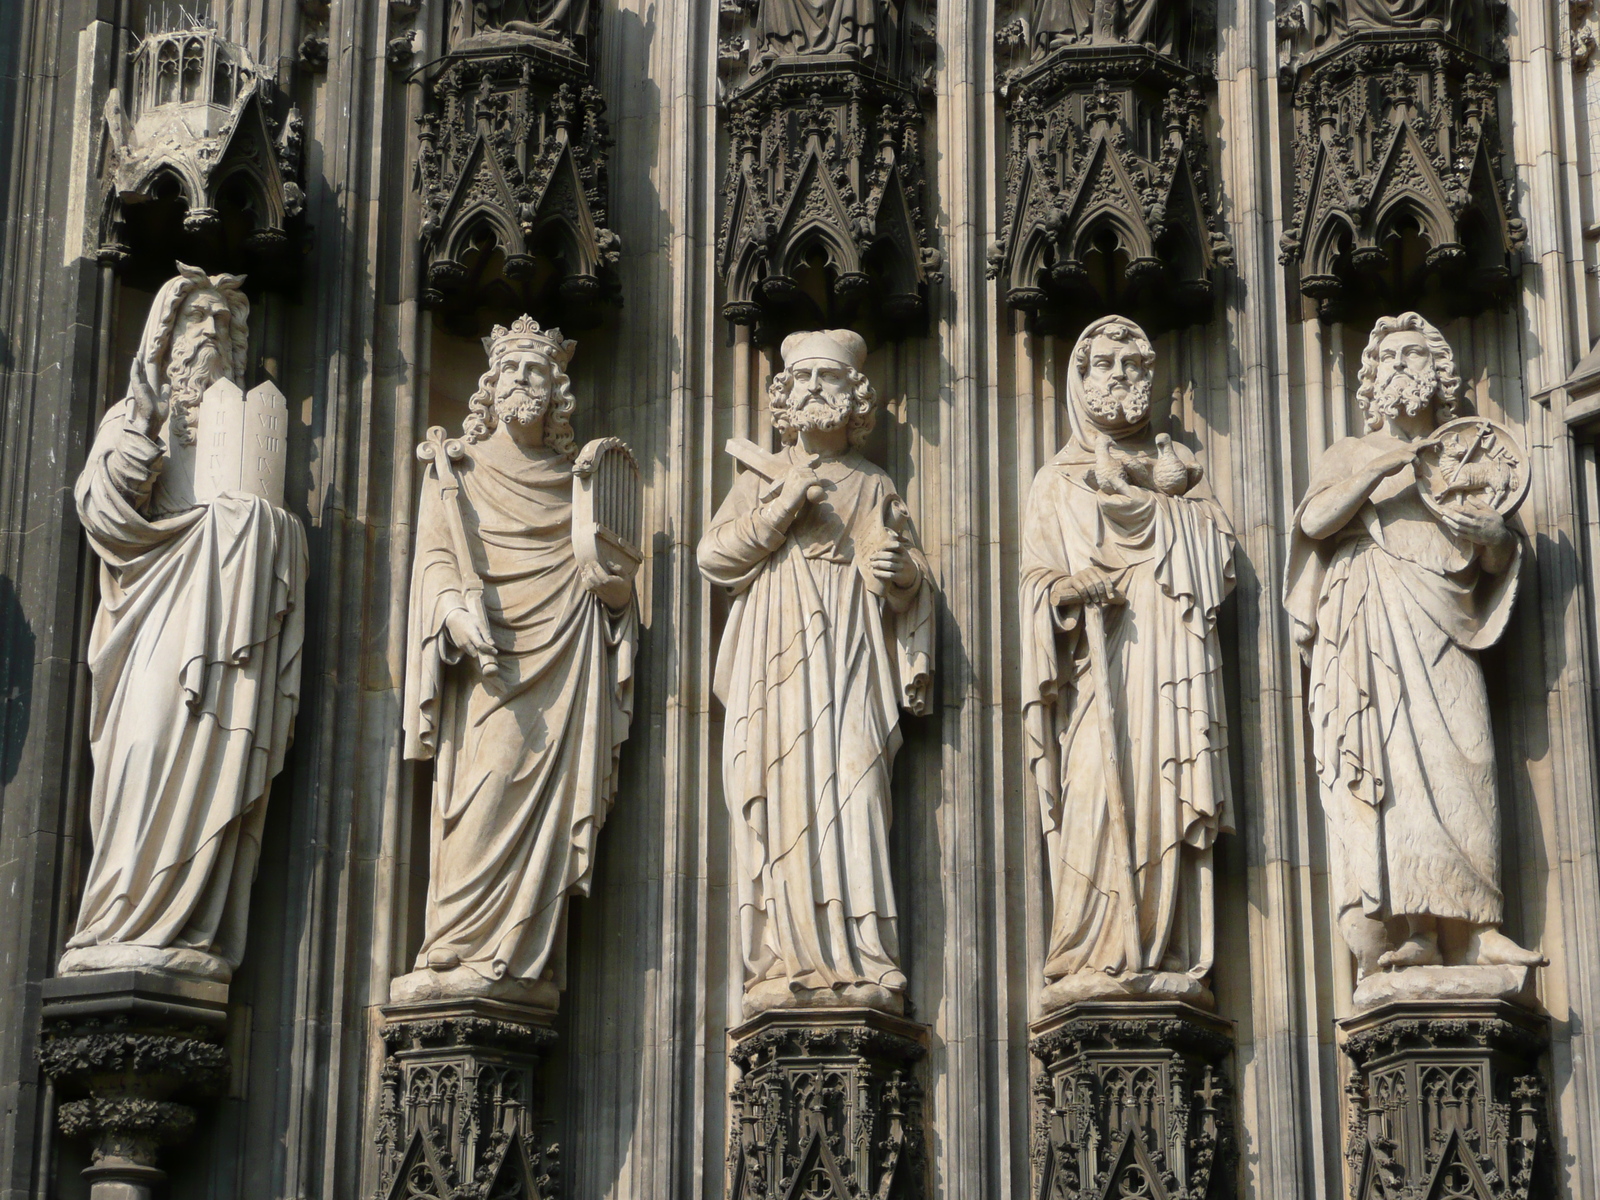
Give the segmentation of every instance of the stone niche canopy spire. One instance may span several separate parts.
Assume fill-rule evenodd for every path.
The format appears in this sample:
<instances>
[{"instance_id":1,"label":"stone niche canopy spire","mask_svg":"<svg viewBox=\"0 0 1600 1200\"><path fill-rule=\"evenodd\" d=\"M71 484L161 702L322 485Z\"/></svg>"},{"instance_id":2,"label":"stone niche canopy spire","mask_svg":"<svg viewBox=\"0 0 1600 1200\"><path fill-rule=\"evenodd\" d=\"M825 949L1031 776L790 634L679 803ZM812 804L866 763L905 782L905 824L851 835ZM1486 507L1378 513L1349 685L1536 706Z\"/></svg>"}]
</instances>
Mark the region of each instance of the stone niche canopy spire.
<instances>
[{"instance_id":1,"label":"stone niche canopy spire","mask_svg":"<svg viewBox=\"0 0 1600 1200\"><path fill-rule=\"evenodd\" d=\"M1039 0L1023 6L997 36L1001 48L1010 47L1016 64L1002 76L1001 89L1009 118L1004 217L999 239L990 252L989 271L1007 305L1026 314L1040 331L1067 332L1110 310L1127 312L1156 331L1210 319L1217 275L1233 263L1233 252L1212 200L1207 128L1215 79L1213 17L1204 1L1175 3Z\"/></svg>"},{"instance_id":2,"label":"stone niche canopy spire","mask_svg":"<svg viewBox=\"0 0 1600 1200\"><path fill-rule=\"evenodd\" d=\"M1293 88L1294 204L1281 245L1281 261L1297 273L1299 288L1327 319L1410 306L1436 309L1446 315L1472 315L1507 296L1525 239L1524 223L1515 212L1503 163L1500 92L1507 70L1503 0L1351 0L1329 3L1296 0L1279 5L1283 81Z\"/></svg>"},{"instance_id":3,"label":"stone niche canopy spire","mask_svg":"<svg viewBox=\"0 0 1600 1200\"><path fill-rule=\"evenodd\" d=\"M594 326L616 296L621 241L608 227L608 152L611 145L605 101L592 79L596 16L583 0L457 0L451 10L449 49L428 78L434 103L419 119L418 169L423 205L422 235L426 276L422 299L462 333L481 333L480 308L522 310L577 331Z\"/></svg>"},{"instance_id":4,"label":"stone niche canopy spire","mask_svg":"<svg viewBox=\"0 0 1600 1200\"><path fill-rule=\"evenodd\" d=\"M923 123L929 92L922 74L930 46L923 6L874 0L761 0L722 6L725 33L720 58L726 88L722 108L729 144L717 262L727 290L723 315L735 324L753 326L757 342L771 344L793 329L820 325L859 326L884 339L919 332L928 311L929 287L942 282L942 257L932 246L924 208Z\"/></svg>"},{"instance_id":5,"label":"stone niche canopy spire","mask_svg":"<svg viewBox=\"0 0 1600 1200\"><path fill-rule=\"evenodd\" d=\"M131 83L126 93L113 86L105 102L106 155L98 257L124 271L148 277L152 288L170 271L174 254L212 269L249 270L259 283L279 284L291 282L296 255L284 253L305 200L299 176L303 127L301 116L245 48L226 40L212 26L199 24L143 37L131 53Z\"/></svg>"}]
</instances>

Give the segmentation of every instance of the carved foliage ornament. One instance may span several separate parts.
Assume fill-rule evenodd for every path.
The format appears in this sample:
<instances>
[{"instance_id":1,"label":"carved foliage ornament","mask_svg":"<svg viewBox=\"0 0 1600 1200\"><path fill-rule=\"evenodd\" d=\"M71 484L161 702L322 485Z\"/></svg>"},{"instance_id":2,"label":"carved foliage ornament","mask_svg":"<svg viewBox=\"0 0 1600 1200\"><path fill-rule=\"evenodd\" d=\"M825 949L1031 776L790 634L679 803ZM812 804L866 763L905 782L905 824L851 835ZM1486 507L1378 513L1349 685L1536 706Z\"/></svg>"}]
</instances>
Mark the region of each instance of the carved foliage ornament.
<instances>
[{"instance_id":1,"label":"carved foliage ornament","mask_svg":"<svg viewBox=\"0 0 1600 1200\"><path fill-rule=\"evenodd\" d=\"M1218 272L1233 265L1233 248L1214 211L1207 134L1210 59L1192 50L1199 37L1189 36L1191 65L1148 44L1120 40L1093 24L1083 32L1036 30L1020 19L1001 31L1000 42L1032 49L1032 61L1007 73L1002 84L1009 120L1005 210L999 241L990 251L989 269L1008 304L1051 326L1117 309L1158 328L1207 319ZM1181 50L1170 36L1159 44Z\"/></svg>"},{"instance_id":2,"label":"carved foliage ornament","mask_svg":"<svg viewBox=\"0 0 1600 1200\"><path fill-rule=\"evenodd\" d=\"M1081 1197L1116 1197L1120 1200L1208 1200L1231 1195L1236 1150L1226 1063L1234 1043L1227 1023L1181 1004L1086 1004L1036 1024L1030 1050L1044 1068L1036 1082L1032 1157L1035 1200L1077 1200Z\"/></svg>"},{"instance_id":3,"label":"carved foliage ornament","mask_svg":"<svg viewBox=\"0 0 1600 1200\"><path fill-rule=\"evenodd\" d=\"M546 1026L457 1010L439 1015L392 1016L381 1032L388 1053L381 1071L376 1136L381 1180L374 1200L554 1200L559 1186L559 1147L544 1144L537 1135L541 1117L538 1066L557 1036Z\"/></svg>"},{"instance_id":4,"label":"carved foliage ornament","mask_svg":"<svg viewBox=\"0 0 1600 1200\"><path fill-rule=\"evenodd\" d=\"M302 212L304 197L299 180L303 123L298 109L290 107L280 120L275 114L285 106L272 77L264 73L245 49L225 40L213 29L198 24L184 30L148 35L132 53L132 83L128 96L113 87L105 103L106 155L103 176L109 192L103 213L100 260L121 265L136 247L130 245L129 211L150 201L175 194L186 208L182 231L215 242L222 240L225 215L242 212L251 227L241 247L254 254L255 266L267 265L288 240L287 223Z\"/></svg>"},{"instance_id":5,"label":"carved foliage ornament","mask_svg":"<svg viewBox=\"0 0 1600 1200\"><path fill-rule=\"evenodd\" d=\"M478 34L449 53L431 86L437 106L419 118L418 182L422 195L427 278L423 298L430 306L471 308L486 301L521 307L579 329L594 323L593 305L614 296L621 241L607 227L607 155L611 143L604 99L591 82L592 69L568 41L536 35L493 31Z\"/></svg>"},{"instance_id":6,"label":"carved foliage ornament","mask_svg":"<svg viewBox=\"0 0 1600 1200\"><path fill-rule=\"evenodd\" d=\"M831 0L836 23L811 29L792 0L765 0L742 23L745 32L724 37L723 58L731 69L756 47L746 80L722 103L730 144L717 260L728 290L723 316L737 324L756 325L759 341L775 341L794 329L822 324L851 325L859 313L872 312L888 337L908 332L924 319L928 285L942 282L942 256L930 245L924 198L922 90L911 80L911 50L924 44L919 31L866 19L886 16L875 0ZM723 11L737 20L747 9L734 4Z\"/></svg>"},{"instance_id":7,"label":"carved foliage ornament","mask_svg":"<svg viewBox=\"0 0 1600 1200\"><path fill-rule=\"evenodd\" d=\"M1546 1085L1537 1063L1547 1044L1547 1019L1509 1005L1472 1005L1473 1012L1452 1012L1449 1005L1435 1005L1428 1011L1406 1012L1396 1008L1345 1021L1345 1049L1356 1068L1347 1085L1348 1121L1346 1151L1353 1200L1407 1200L1417 1196L1450 1200L1523 1200L1548 1193L1550 1156Z\"/></svg>"},{"instance_id":8,"label":"carved foliage ornament","mask_svg":"<svg viewBox=\"0 0 1600 1200\"><path fill-rule=\"evenodd\" d=\"M1351 299L1370 298L1393 304L1410 303L1437 275L1450 304L1462 315L1479 311L1506 293L1525 237L1524 223L1515 214L1503 169L1498 87L1505 70L1497 20L1504 10L1499 0L1480 0L1479 4L1434 5L1441 13L1423 22L1381 28L1374 19L1354 24L1334 6L1318 6L1307 16L1298 5L1280 12L1280 30L1293 48L1310 50L1292 60L1283 77L1294 81L1294 180L1293 214L1281 244L1281 261L1299 268L1300 288L1331 318Z\"/></svg>"},{"instance_id":9,"label":"carved foliage ornament","mask_svg":"<svg viewBox=\"0 0 1600 1200\"><path fill-rule=\"evenodd\" d=\"M814 1009L805 1016L770 1013L745 1026L731 1056L742 1072L733 1089L728 1168L731 1200L854 1200L858 1197L916 1200L926 1193L920 1090L912 1066L924 1053L918 1025L878 1015L863 1023L834 1019Z\"/></svg>"}]
</instances>

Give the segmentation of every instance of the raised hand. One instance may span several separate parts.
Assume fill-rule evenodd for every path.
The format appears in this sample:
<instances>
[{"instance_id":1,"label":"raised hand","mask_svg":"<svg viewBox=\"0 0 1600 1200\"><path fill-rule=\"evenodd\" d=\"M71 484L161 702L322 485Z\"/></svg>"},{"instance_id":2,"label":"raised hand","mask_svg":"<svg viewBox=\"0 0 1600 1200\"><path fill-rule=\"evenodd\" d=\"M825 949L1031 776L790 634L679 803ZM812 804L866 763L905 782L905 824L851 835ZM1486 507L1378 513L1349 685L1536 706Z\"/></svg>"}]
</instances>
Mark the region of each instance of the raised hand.
<instances>
[{"instance_id":1,"label":"raised hand","mask_svg":"<svg viewBox=\"0 0 1600 1200\"><path fill-rule=\"evenodd\" d=\"M132 373L130 396L131 406L128 418L129 426L153 438L165 418L166 414L157 394L149 385L142 370L136 370Z\"/></svg>"}]
</instances>

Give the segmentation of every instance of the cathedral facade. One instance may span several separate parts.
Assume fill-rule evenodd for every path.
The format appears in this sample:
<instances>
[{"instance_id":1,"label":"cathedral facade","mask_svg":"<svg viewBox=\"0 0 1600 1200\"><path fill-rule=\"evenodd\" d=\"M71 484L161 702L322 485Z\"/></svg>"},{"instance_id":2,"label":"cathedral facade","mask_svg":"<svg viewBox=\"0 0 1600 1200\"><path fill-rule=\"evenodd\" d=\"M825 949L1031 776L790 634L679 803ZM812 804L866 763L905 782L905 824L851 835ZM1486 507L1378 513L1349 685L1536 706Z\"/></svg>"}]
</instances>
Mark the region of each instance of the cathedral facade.
<instances>
[{"instance_id":1,"label":"cathedral facade","mask_svg":"<svg viewBox=\"0 0 1600 1200\"><path fill-rule=\"evenodd\" d=\"M65 0L0 8L0 730L0 893L10 898L0 973L0 1200L454 1200L1101 1200L1525 1200L1600 1191L1600 756L1600 7L1584 0L435 0Z\"/></svg>"}]
</instances>

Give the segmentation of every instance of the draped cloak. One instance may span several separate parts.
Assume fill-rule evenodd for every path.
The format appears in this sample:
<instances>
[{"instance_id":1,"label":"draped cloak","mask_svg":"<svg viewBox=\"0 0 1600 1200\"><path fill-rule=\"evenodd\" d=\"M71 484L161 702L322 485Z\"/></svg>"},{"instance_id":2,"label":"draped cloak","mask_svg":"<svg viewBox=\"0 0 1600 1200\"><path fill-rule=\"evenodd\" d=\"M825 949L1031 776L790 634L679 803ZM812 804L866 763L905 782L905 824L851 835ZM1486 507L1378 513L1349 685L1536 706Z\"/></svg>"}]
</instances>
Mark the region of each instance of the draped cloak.
<instances>
[{"instance_id":1,"label":"draped cloak","mask_svg":"<svg viewBox=\"0 0 1600 1200\"><path fill-rule=\"evenodd\" d=\"M876 46L878 38L878 7L882 0L761 0L757 16L757 45L764 47L775 44L783 54L794 55L833 54L842 52L846 46L855 45L864 55Z\"/></svg>"},{"instance_id":2,"label":"draped cloak","mask_svg":"<svg viewBox=\"0 0 1600 1200\"><path fill-rule=\"evenodd\" d=\"M94 769L90 801L92 860L70 951L117 943L210 953L236 968L243 952L250 890L255 876L268 789L283 764L298 703L308 556L304 528L294 516L254 495L228 493L197 505L170 464L167 445L128 425L129 400L108 411L74 490L80 519L101 562L101 599L88 647L92 685L90 743Z\"/></svg>"},{"instance_id":3,"label":"draped cloak","mask_svg":"<svg viewBox=\"0 0 1600 1200\"><path fill-rule=\"evenodd\" d=\"M467 539L484 586L483 600L500 667L496 685L487 686L473 658L455 647L444 627L448 615L465 604L440 485L431 470L424 479L411 588L405 716L405 757L435 760L424 942L415 967L424 969L431 951L448 948L468 968L488 979L549 980L564 988L567 897L588 894L596 839L615 797L619 754L631 720L637 611L631 598L622 613L613 612L582 584L571 541L571 465L566 457L552 450L524 452L502 429L466 447L467 457L457 463Z\"/></svg>"},{"instance_id":4,"label":"draped cloak","mask_svg":"<svg viewBox=\"0 0 1600 1200\"><path fill-rule=\"evenodd\" d=\"M1024 722L1030 771L1038 788L1054 912L1044 974L1048 983L1079 972L1175 971L1203 978L1212 965L1211 849L1218 832L1227 832L1228 758L1217 610L1234 583L1234 536L1226 515L1202 478L1183 497L1130 487L1137 504L1124 514L1086 479L1096 457L1077 434L1037 475L1029 493L1023 527L1021 604ZM1142 963L1127 963L1127 905L1121 856L1107 803L1098 706L1080 605L1053 606L1052 584L1091 565L1108 571L1127 603L1105 607L1111 705L1133 857ZM1153 444L1124 441L1120 448L1153 452ZM1194 461L1186 448L1172 445L1186 465Z\"/></svg>"},{"instance_id":5,"label":"draped cloak","mask_svg":"<svg viewBox=\"0 0 1600 1200\"><path fill-rule=\"evenodd\" d=\"M1494 751L1485 683L1474 653L1502 636L1514 603L1522 540L1507 571L1491 576L1479 566L1480 547L1449 532L1424 504L1410 471L1384 479L1342 530L1318 541L1306 536L1300 524L1312 500L1400 443L1385 433L1343 439L1325 451L1296 513L1284 601L1310 675L1307 696L1314 761L1327 823L1332 886L1339 913L1358 907L1371 918L1424 914L1496 926L1502 918Z\"/></svg>"},{"instance_id":6,"label":"draped cloak","mask_svg":"<svg viewBox=\"0 0 1600 1200\"><path fill-rule=\"evenodd\" d=\"M855 561L855 542L876 529L894 487L888 475L853 451L815 467L828 488L825 499L802 509L785 533L758 501L764 482L750 472L739 476L697 549L702 574L735 593L715 668L714 692L726 708L723 760L724 788L732 818L737 900L747 988L766 979L785 979L791 987L817 989L865 983L903 991L906 979L898 967L897 913L889 874L890 770L901 741L898 709L926 713L934 630L932 577L920 549L909 549L919 577L906 589L889 584L882 598L869 591Z\"/></svg>"}]
</instances>

